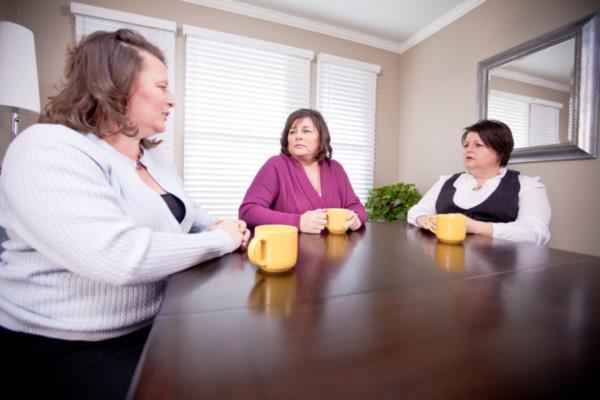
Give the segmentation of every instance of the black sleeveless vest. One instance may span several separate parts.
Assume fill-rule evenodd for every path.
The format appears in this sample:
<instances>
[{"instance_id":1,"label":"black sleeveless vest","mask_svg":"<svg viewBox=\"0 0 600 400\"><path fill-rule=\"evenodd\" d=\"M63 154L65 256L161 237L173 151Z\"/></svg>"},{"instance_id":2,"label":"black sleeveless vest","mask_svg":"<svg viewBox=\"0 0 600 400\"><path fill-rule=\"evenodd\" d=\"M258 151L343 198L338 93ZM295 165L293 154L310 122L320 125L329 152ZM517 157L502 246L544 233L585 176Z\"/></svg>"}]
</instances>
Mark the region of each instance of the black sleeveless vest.
<instances>
[{"instance_id":1,"label":"black sleeveless vest","mask_svg":"<svg viewBox=\"0 0 600 400\"><path fill-rule=\"evenodd\" d=\"M500 222L504 223L516 220L519 209L519 199L520 183L518 177L520 172L511 170L507 170L505 175L501 180L496 190L485 200L480 204L468 209L464 209L459 207L454 203L453 199L456 189L453 185L456 180L461 174L459 173L455 174L444 183L436 202L436 213L461 213L475 220L486 222Z\"/></svg>"}]
</instances>

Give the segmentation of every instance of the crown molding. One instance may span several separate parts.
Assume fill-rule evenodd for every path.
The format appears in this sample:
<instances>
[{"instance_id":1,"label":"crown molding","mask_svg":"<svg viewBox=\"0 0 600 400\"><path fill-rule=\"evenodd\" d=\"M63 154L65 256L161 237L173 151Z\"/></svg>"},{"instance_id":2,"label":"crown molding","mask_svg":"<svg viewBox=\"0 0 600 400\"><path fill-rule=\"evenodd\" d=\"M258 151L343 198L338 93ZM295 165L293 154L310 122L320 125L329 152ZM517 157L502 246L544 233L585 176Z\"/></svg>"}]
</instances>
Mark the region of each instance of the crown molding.
<instances>
[{"instance_id":1,"label":"crown molding","mask_svg":"<svg viewBox=\"0 0 600 400\"><path fill-rule=\"evenodd\" d=\"M332 25L318 22L284 13L246 4L233 0L179 0L185 2L229 12L264 20L347 40L361 44L397 53L402 53L435 33L486 1L487 0L468 0L455 8L429 25L419 31L404 42L400 43L357 32Z\"/></svg>"},{"instance_id":2,"label":"crown molding","mask_svg":"<svg viewBox=\"0 0 600 400\"><path fill-rule=\"evenodd\" d=\"M407 40L400 44L397 52L402 53L431 36L442 29L463 16L475 8L482 4L487 0L467 0L461 4L423 28L407 39Z\"/></svg>"},{"instance_id":3,"label":"crown molding","mask_svg":"<svg viewBox=\"0 0 600 400\"><path fill-rule=\"evenodd\" d=\"M525 83L546 88L568 93L570 92L570 86L557 82L541 78L531 75L506 69L502 68L495 68L490 71L491 75L500 77Z\"/></svg>"}]
</instances>

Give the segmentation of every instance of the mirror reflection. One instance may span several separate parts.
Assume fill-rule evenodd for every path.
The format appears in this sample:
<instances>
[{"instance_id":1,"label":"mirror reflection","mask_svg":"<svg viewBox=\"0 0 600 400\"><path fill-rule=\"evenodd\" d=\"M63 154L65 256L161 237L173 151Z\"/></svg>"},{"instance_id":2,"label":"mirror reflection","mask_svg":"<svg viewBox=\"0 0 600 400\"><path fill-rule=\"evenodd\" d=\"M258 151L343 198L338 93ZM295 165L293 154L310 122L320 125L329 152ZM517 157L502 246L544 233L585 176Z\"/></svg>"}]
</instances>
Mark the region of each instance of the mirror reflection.
<instances>
[{"instance_id":1,"label":"mirror reflection","mask_svg":"<svg viewBox=\"0 0 600 400\"><path fill-rule=\"evenodd\" d=\"M509 125L514 135L515 148L508 163L516 163L561 160L592 159L597 157L598 108L600 101L600 12L580 19L483 60L478 64L477 93L477 112L479 119L497 119Z\"/></svg>"},{"instance_id":2,"label":"mirror reflection","mask_svg":"<svg viewBox=\"0 0 600 400\"><path fill-rule=\"evenodd\" d=\"M488 118L500 120L506 123L511 127L516 148L573 143L572 123L573 107L573 90L575 58L575 38L567 40L500 66L491 69L489 73L488 94Z\"/></svg>"}]
</instances>

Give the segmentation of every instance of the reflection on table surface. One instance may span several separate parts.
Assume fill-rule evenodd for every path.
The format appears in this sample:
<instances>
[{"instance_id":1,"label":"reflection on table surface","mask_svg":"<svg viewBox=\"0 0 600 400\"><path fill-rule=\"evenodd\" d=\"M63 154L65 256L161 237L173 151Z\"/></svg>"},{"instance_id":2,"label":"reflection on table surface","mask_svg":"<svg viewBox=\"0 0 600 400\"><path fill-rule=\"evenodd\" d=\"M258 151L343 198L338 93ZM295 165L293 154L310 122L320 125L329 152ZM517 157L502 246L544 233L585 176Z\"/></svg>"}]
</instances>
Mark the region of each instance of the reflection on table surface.
<instances>
[{"instance_id":1,"label":"reflection on table surface","mask_svg":"<svg viewBox=\"0 0 600 400\"><path fill-rule=\"evenodd\" d=\"M177 274L169 282L164 304L154 324L132 392L138 398L282 398L361 398L373 395L387 397L501 397L529 394L535 397L562 394L572 395L591 379L599 352L600 314L600 258L525 244L470 236L460 245L440 244L433 235L400 223L371 223L363 230L343 235L300 235L297 266L285 274L266 274L257 270L242 253L235 253Z\"/></svg>"}]
</instances>

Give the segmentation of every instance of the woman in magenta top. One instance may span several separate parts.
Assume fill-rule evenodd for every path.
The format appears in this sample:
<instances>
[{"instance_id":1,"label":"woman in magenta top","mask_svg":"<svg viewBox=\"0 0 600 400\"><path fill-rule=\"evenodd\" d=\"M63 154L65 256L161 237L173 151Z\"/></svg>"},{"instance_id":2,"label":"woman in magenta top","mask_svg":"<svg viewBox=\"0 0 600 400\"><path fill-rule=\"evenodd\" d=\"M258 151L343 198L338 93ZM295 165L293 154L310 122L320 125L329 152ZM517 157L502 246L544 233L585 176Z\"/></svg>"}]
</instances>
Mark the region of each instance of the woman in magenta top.
<instances>
[{"instance_id":1,"label":"woman in magenta top","mask_svg":"<svg viewBox=\"0 0 600 400\"><path fill-rule=\"evenodd\" d=\"M272 157L262 166L247 191L239 210L239 217L251 227L264 224L284 224L296 226L303 233L320 233L327 223L326 208L346 208L350 210L347 227L352 230L358 230L366 221L366 210L356 195L342 166L331 158L332 150L329 131L324 119L318 111L309 109L299 109L289 115L281 135L281 154Z\"/></svg>"}]
</instances>

